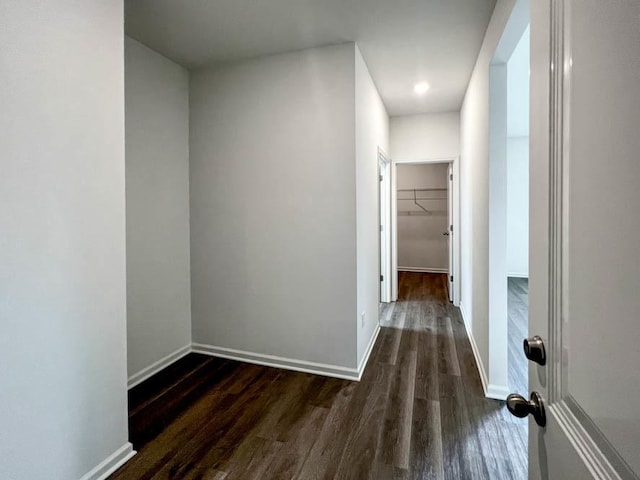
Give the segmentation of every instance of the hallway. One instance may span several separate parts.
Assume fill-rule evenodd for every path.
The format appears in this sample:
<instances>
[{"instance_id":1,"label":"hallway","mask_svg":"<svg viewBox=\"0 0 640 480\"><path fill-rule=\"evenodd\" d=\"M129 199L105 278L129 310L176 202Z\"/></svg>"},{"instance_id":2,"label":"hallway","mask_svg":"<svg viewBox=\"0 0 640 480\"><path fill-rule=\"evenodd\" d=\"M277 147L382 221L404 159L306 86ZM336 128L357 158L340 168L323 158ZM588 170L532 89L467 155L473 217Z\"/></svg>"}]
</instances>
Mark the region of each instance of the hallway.
<instances>
[{"instance_id":1,"label":"hallway","mask_svg":"<svg viewBox=\"0 0 640 480\"><path fill-rule=\"evenodd\" d=\"M380 335L360 383L252 365L192 353L129 392L130 437L138 454L112 476L112 480L129 479L340 479L526 479L526 421L510 416L503 403L485 399L468 339L458 310L447 301L445 275L400 273L400 300L382 309Z\"/></svg>"},{"instance_id":2,"label":"hallway","mask_svg":"<svg viewBox=\"0 0 640 480\"><path fill-rule=\"evenodd\" d=\"M382 327L401 328L403 337L410 331L418 337L419 351L418 364L422 366L416 378L416 386L421 382L421 370L431 385L434 410L440 414L439 424L443 447L444 479L481 478L500 479L527 479L527 420L514 417L509 414L504 403L485 398L483 392L475 361L459 309L447 300L447 285L446 274L399 272L399 302L383 305L380 320ZM417 392L414 407L419 405ZM416 475L407 478L422 478Z\"/></svg>"}]
</instances>

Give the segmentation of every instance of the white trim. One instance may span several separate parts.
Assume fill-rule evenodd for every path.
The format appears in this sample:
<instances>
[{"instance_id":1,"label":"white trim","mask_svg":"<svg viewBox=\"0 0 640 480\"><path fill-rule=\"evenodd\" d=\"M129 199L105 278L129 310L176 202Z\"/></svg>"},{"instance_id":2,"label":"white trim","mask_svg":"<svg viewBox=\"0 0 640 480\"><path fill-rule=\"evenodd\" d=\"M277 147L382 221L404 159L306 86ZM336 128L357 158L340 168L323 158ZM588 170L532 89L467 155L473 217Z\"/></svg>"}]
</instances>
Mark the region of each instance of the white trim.
<instances>
[{"instance_id":1,"label":"white trim","mask_svg":"<svg viewBox=\"0 0 640 480\"><path fill-rule=\"evenodd\" d=\"M486 371L479 353L479 351L473 335L471 327L468 323L466 314L464 306L461 301L460 306L460 310L467 335L470 342L478 371L480 377L483 390L485 396L488 396L488 384Z\"/></svg>"},{"instance_id":2,"label":"white trim","mask_svg":"<svg viewBox=\"0 0 640 480\"><path fill-rule=\"evenodd\" d=\"M392 158L391 169L390 167L391 174L390 211L391 215L390 224L391 242L390 240L391 252L391 301L396 302L398 299L398 269L397 228L397 165Z\"/></svg>"},{"instance_id":3,"label":"white trim","mask_svg":"<svg viewBox=\"0 0 640 480\"><path fill-rule=\"evenodd\" d=\"M369 343L366 350L364 355L358 366L358 380L360 380L368 362L370 355L377 340L379 333L381 329L379 323L378 323Z\"/></svg>"},{"instance_id":4,"label":"white trim","mask_svg":"<svg viewBox=\"0 0 640 480\"><path fill-rule=\"evenodd\" d=\"M528 278L530 274L526 273L521 273L507 272L507 277L518 278Z\"/></svg>"},{"instance_id":5,"label":"white trim","mask_svg":"<svg viewBox=\"0 0 640 480\"><path fill-rule=\"evenodd\" d=\"M611 464L610 457L618 461L617 469L626 474L625 478L634 478L634 473L628 470L629 468L620 457L615 456L615 453L607 455L601 448L585 427L582 421L576 417L570 406L564 400L556 403L549 405L548 410L549 414L555 418L562 431L590 473L597 479L618 480L622 478L615 466Z\"/></svg>"},{"instance_id":6,"label":"white trim","mask_svg":"<svg viewBox=\"0 0 640 480\"><path fill-rule=\"evenodd\" d=\"M454 276L453 287L453 302L454 306L459 306L461 301L462 270L461 253L461 240L462 230L461 226L462 222L461 217L461 188L460 157L458 154L452 164L452 168L454 177L453 184L453 212L452 216L454 228L453 237L453 271L449 273Z\"/></svg>"},{"instance_id":7,"label":"white trim","mask_svg":"<svg viewBox=\"0 0 640 480\"><path fill-rule=\"evenodd\" d=\"M455 209L454 204L455 197L454 192L454 184L453 180L454 176L453 167L453 162L447 165L447 216L449 227L448 225L447 248L448 252L447 265L448 273L455 271L455 242L457 239L459 232L451 232L451 227ZM452 273L448 275L447 282L448 300L455 304L455 294L456 284Z\"/></svg>"},{"instance_id":8,"label":"white trim","mask_svg":"<svg viewBox=\"0 0 640 480\"><path fill-rule=\"evenodd\" d=\"M453 289L453 302L454 306L459 306L461 298L461 281L462 277L461 272L460 251L461 247L460 238L460 185L460 156L450 156L452 157L434 158L427 158L419 160L391 159L392 163L391 221L392 235L392 301L397 300L398 290L397 272L399 271L398 263L397 240L397 196L396 187L397 165L443 164L444 163L452 165L453 175L453 209L451 223L454 226L452 244L453 242L453 272L449 273L454 276Z\"/></svg>"},{"instance_id":9,"label":"white trim","mask_svg":"<svg viewBox=\"0 0 640 480\"><path fill-rule=\"evenodd\" d=\"M485 397L498 400L505 400L510 392L508 385L502 385L490 384L488 383L487 374L471 329L467 321L463 304L460 304L460 309L464 324L473 352Z\"/></svg>"},{"instance_id":10,"label":"white trim","mask_svg":"<svg viewBox=\"0 0 640 480\"><path fill-rule=\"evenodd\" d=\"M379 233L378 243L379 249L379 275L382 279L379 291L380 298L379 299L381 303L387 303L392 301L392 264L391 207L391 179L392 171L390 158L382 148L378 147L378 170L377 175L383 180L378 185L378 219L381 229Z\"/></svg>"},{"instance_id":11,"label":"white trim","mask_svg":"<svg viewBox=\"0 0 640 480\"><path fill-rule=\"evenodd\" d=\"M249 363L271 367L279 368L301 372L356 381L360 381L360 375L358 369L301 360L271 355L250 352L217 346L197 343L193 343L191 348L192 352Z\"/></svg>"},{"instance_id":12,"label":"white trim","mask_svg":"<svg viewBox=\"0 0 640 480\"><path fill-rule=\"evenodd\" d=\"M249 363L271 367L278 368L355 381L360 381L380 332L381 328L378 323L357 369L327 364L251 352L199 343L193 343L180 349L141 371L129 379L129 389L148 378L190 353L197 353ZM132 383L134 379L136 383Z\"/></svg>"},{"instance_id":13,"label":"white trim","mask_svg":"<svg viewBox=\"0 0 640 480\"><path fill-rule=\"evenodd\" d=\"M448 274L448 268L439 268L417 267L408 267L398 266L397 269L399 271L411 272L422 273L443 273Z\"/></svg>"},{"instance_id":14,"label":"white trim","mask_svg":"<svg viewBox=\"0 0 640 480\"><path fill-rule=\"evenodd\" d=\"M133 448L133 446L129 441L95 467L84 475L82 476L80 480L103 480L110 476L114 472L123 465L137 453Z\"/></svg>"},{"instance_id":15,"label":"white trim","mask_svg":"<svg viewBox=\"0 0 640 480\"><path fill-rule=\"evenodd\" d=\"M396 164L409 165L435 164L452 163L457 159L457 156L447 156L449 157L427 158L419 160L392 159Z\"/></svg>"},{"instance_id":16,"label":"white trim","mask_svg":"<svg viewBox=\"0 0 640 480\"><path fill-rule=\"evenodd\" d=\"M484 395L488 398L499 400L506 400L507 396L511 393L508 386L489 384Z\"/></svg>"},{"instance_id":17,"label":"white trim","mask_svg":"<svg viewBox=\"0 0 640 480\"><path fill-rule=\"evenodd\" d=\"M144 381L178 360L182 358L191 352L191 343L173 352L136 373L132 375L128 378L128 389L130 389Z\"/></svg>"}]
</instances>

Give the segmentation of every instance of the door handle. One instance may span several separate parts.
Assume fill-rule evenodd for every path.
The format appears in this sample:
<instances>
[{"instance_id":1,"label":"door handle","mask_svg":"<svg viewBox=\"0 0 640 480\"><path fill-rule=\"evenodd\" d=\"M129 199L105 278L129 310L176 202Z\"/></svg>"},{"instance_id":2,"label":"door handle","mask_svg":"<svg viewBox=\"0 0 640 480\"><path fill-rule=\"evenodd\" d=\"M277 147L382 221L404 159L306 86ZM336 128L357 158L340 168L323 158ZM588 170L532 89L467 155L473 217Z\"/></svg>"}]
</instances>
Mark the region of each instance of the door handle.
<instances>
[{"instance_id":1,"label":"door handle","mask_svg":"<svg viewBox=\"0 0 640 480\"><path fill-rule=\"evenodd\" d=\"M539 364L540 365L546 365L546 352L545 348L544 343L541 337L537 335L523 340L523 347L526 358L529 360Z\"/></svg>"},{"instance_id":2,"label":"door handle","mask_svg":"<svg viewBox=\"0 0 640 480\"><path fill-rule=\"evenodd\" d=\"M523 418L531 414L538 425L542 427L546 426L546 417L542 397L536 392L532 392L529 401L520 395L516 394L510 394L507 398L506 402L509 412L516 417Z\"/></svg>"},{"instance_id":3,"label":"door handle","mask_svg":"<svg viewBox=\"0 0 640 480\"><path fill-rule=\"evenodd\" d=\"M443 235L445 236L449 236L449 232L444 232Z\"/></svg>"}]
</instances>

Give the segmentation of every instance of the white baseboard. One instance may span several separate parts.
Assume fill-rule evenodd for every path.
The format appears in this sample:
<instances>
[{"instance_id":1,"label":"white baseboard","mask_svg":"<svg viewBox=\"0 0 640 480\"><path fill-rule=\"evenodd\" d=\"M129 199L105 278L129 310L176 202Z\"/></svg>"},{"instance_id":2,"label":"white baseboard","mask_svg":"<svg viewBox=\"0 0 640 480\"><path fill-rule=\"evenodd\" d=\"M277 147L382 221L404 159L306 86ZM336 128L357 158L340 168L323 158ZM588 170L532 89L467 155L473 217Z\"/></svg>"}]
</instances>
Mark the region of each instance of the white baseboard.
<instances>
[{"instance_id":1,"label":"white baseboard","mask_svg":"<svg viewBox=\"0 0 640 480\"><path fill-rule=\"evenodd\" d=\"M82 476L80 480L104 480L124 464L136 454L131 443L127 442L93 469Z\"/></svg>"},{"instance_id":2,"label":"white baseboard","mask_svg":"<svg viewBox=\"0 0 640 480\"><path fill-rule=\"evenodd\" d=\"M194 343L181 348L130 377L128 381L128 388L132 388L147 379L159 372L181 358L192 352L249 363L331 377L359 381L366 366L380 331L380 325L378 324L370 340L364 355L357 368L349 368L340 366L257 353L206 344Z\"/></svg>"},{"instance_id":3,"label":"white baseboard","mask_svg":"<svg viewBox=\"0 0 640 480\"><path fill-rule=\"evenodd\" d=\"M506 400L507 396L511 393L508 386L498 385L489 384L485 392L485 397L498 400Z\"/></svg>"},{"instance_id":4,"label":"white baseboard","mask_svg":"<svg viewBox=\"0 0 640 480\"><path fill-rule=\"evenodd\" d=\"M155 362L149 366L132 375L128 379L128 389L130 389L144 381L191 352L191 343L173 352L161 359Z\"/></svg>"},{"instance_id":5,"label":"white baseboard","mask_svg":"<svg viewBox=\"0 0 640 480\"><path fill-rule=\"evenodd\" d=\"M378 323L368 345L364 355L358 367L358 380L360 380L368 362L370 355L377 340L380 330L380 324Z\"/></svg>"},{"instance_id":6,"label":"white baseboard","mask_svg":"<svg viewBox=\"0 0 640 480\"><path fill-rule=\"evenodd\" d=\"M344 379L358 381L359 379L359 372L357 368L350 368L334 365L313 362L270 355L244 351L223 347L197 343L192 343L192 352L249 363L319 375Z\"/></svg>"},{"instance_id":7,"label":"white baseboard","mask_svg":"<svg viewBox=\"0 0 640 480\"><path fill-rule=\"evenodd\" d=\"M507 275L507 277L520 278L528 278L528 273L522 273L508 272Z\"/></svg>"},{"instance_id":8,"label":"white baseboard","mask_svg":"<svg viewBox=\"0 0 640 480\"><path fill-rule=\"evenodd\" d=\"M437 268L415 267L406 267L398 266L397 269L399 271L411 272L422 273L448 273L448 268Z\"/></svg>"},{"instance_id":9,"label":"white baseboard","mask_svg":"<svg viewBox=\"0 0 640 480\"><path fill-rule=\"evenodd\" d=\"M486 371L479 353L479 351L469 324L468 325L467 317L464 306L461 301L460 306L460 310L462 315L463 321L467 335L470 341L473 353L476 363L481 381L484 394L488 397L488 383Z\"/></svg>"}]
</instances>

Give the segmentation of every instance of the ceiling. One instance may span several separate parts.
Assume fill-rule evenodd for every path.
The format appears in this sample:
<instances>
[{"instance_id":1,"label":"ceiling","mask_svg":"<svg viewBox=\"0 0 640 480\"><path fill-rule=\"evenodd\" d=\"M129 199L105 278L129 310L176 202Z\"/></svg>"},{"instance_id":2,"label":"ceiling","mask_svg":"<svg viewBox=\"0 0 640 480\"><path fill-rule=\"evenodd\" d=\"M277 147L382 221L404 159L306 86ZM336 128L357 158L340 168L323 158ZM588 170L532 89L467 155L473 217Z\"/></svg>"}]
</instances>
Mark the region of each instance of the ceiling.
<instances>
[{"instance_id":1,"label":"ceiling","mask_svg":"<svg viewBox=\"0 0 640 480\"><path fill-rule=\"evenodd\" d=\"M459 110L479 50L496 0L165 0L125 0L126 34L187 68L194 68L294 50L353 41L357 42L389 114L393 116ZM425 96L417 96L413 90L414 83L426 81L431 87Z\"/></svg>"}]
</instances>

